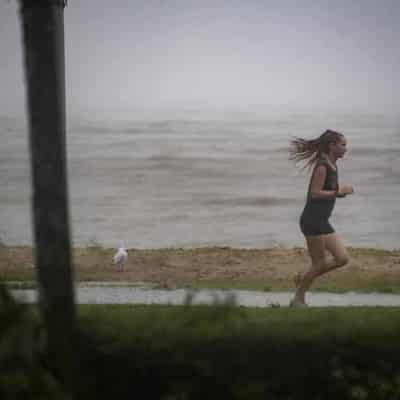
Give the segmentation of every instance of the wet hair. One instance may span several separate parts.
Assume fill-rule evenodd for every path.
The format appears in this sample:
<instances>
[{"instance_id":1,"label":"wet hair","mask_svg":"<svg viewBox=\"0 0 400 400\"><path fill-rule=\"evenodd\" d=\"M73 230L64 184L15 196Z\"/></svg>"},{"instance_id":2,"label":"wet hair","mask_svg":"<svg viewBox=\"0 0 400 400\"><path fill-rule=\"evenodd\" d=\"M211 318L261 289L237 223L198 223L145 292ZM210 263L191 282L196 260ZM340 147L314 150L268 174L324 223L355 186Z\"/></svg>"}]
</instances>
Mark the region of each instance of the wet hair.
<instances>
[{"instance_id":1,"label":"wet hair","mask_svg":"<svg viewBox=\"0 0 400 400\"><path fill-rule=\"evenodd\" d=\"M303 168L307 168L311 169L320 158L323 153L328 154L329 148L330 143L336 143L345 136L341 133L328 129L316 139L309 139L309 140L297 137L294 137L290 142L290 147L289 151L290 155L289 159L295 161L295 163L305 161Z\"/></svg>"}]
</instances>

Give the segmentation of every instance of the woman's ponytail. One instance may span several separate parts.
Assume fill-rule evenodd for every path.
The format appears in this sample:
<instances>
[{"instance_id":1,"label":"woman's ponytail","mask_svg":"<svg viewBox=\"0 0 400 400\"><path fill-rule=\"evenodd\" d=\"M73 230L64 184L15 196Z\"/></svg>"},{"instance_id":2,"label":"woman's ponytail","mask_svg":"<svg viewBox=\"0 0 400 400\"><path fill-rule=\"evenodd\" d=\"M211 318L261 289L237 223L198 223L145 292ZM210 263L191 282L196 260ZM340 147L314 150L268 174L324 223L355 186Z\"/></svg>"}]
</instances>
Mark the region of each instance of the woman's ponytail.
<instances>
[{"instance_id":1,"label":"woman's ponytail","mask_svg":"<svg viewBox=\"0 0 400 400\"><path fill-rule=\"evenodd\" d=\"M328 154L329 150L329 144L333 142L337 142L344 135L340 133L332 130L327 130L321 135L315 139L310 139L308 140L303 138L295 137L290 141L290 146L289 151L290 157L288 158L296 163L306 161L306 162L303 168L307 168L311 169L314 164L318 161L323 153Z\"/></svg>"}]
</instances>

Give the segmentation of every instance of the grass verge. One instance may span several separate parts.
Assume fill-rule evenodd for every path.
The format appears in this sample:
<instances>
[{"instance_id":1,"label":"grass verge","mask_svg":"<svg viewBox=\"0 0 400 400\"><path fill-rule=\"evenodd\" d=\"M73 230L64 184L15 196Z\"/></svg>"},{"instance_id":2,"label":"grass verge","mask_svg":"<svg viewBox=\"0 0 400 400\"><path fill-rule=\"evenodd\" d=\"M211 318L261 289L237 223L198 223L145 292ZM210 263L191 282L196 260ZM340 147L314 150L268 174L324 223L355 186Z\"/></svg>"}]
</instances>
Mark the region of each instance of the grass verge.
<instances>
[{"instance_id":1,"label":"grass verge","mask_svg":"<svg viewBox=\"0 0 400 400\"><path fill-rule=\"evenodd\" d=\"M139 395L148 399L260 399L329 399L400 399L400 343L397 338L400 327L400 313L398 308L366 307L293 309L289 308L242 308L229 302L207 306L192 306L189 298L184 306L151 305L78 305L79 337L73 350L79 360L79 391L65 386L52 371L51 362L45 350L37 306L18 305L4 294L0 309L0 391L1 399L26 398L69 398L63 394L80 393L76 398L89 399L131 398Z\"/></svg>"}]
</instances>

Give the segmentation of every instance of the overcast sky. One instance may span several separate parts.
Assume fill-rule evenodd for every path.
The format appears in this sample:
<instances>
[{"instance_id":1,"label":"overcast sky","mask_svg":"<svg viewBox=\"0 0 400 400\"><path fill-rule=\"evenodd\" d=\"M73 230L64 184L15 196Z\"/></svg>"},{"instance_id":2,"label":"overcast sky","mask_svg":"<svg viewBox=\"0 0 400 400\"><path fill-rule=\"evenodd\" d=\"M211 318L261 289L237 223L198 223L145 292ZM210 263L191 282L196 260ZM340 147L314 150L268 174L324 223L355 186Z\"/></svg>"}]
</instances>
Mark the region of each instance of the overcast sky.
<instances>
[{"instance_id":1,"label":"overcast sky","mask_svg":"<svg viewBox=\"0 0 400 400\"><path fill-rule=\"evenodd\" d=\"M218 107L248 108L267 105L310 110L317 108L347 111L358 110L394 112L400 108L400 0L114 0L70 0L64 12L65 28L67 100L69 113L104 110L164 107L181 109ZM21 39L17 0L0 0L0 114L24 110L24 95Z\"/></svg>"}]
</instances>

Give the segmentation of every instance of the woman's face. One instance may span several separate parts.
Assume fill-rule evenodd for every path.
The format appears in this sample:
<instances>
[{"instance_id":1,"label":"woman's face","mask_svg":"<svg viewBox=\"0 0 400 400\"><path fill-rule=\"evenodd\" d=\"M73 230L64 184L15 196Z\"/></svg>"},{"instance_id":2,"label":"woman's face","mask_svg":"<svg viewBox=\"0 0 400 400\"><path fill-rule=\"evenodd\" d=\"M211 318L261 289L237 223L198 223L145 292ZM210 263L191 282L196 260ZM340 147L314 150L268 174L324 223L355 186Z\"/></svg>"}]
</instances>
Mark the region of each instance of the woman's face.
<instances>
[{"instance_id":1,"label":"woman's face","mask_svg":"<svg viewBox=\"0 0 400 400\"><path fill-rule=\"evenodd\" d=\"M347 142L344 136L341 136L339 140L338 141L333 143L331 147L333 154L336 158L342 158L346 152L347 150Z\"/></svg>"}]
</instances>

